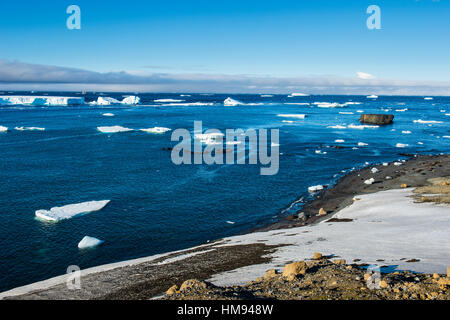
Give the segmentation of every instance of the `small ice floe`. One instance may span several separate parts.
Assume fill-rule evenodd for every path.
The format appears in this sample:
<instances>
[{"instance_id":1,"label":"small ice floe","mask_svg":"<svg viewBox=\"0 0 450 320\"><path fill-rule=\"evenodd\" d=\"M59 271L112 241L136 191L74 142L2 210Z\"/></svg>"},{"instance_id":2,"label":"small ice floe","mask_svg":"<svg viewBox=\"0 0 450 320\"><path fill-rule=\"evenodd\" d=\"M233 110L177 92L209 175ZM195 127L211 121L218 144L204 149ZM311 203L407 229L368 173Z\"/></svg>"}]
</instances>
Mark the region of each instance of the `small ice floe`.
<instances>
[{"instance_id":1,"label":"small ice floe","mask_svg":"<svg viewBox=\"0 0 450 320\"><path fill-rule=\"evenodd\" d=\"M367 128L368 129L375 129L380 127L377 125L357 125L351 124L347 126L348 128L353 129L357 129L362 130Z\"/></svg>"},{"instance_id":2,"label":"small ice floe","mask_svg":"<svg viewBox=\"0 0 450 320\"><path fill-rule=\"evenodd\" d=\"M133 129L120 126L104 126L100 127L97 127L97 130L103 133L110 133L127 132L135 130Z\"/></svg>"},{"instance_id":3,"label":"small ice floe","mask_svg":"<svg viewBox=\"0 0 450 320\"><path fill-rule=\"evenodd\" d=\"M112 113L104 113L103 116L110 117L116 116Z\"/></svg>"},{"instance_id":4,"label":"small ice floe","mask_svg":"<svg viewBox=\"0 0 450 320\"><path fill-rule=\"evenodd\" d=\"M182 102L185 100L175 99L157 99L153 101L156 102L167 103L172 102Z\"/></svg>"},{"instance_id":5,"label":"small ice floe","mask_svg":"<svg viewBox=\"0 0 450 320\"><path fill-rule=\"evenodd\" d=\"M80 249L91 248L99 245L103 243L104 241L93 237L87 236L85 236L78 244L78 248Z\"/></svg>"},{"instance_id":6,"label":"small ice floe","mask_svg":"<svg viewBox=\"0 0 450 320\"><path fill-rule=\"evenodd\" d=\"M77 215L84 214L100 210L104 208L111 200L102 200L100 201L91 201L80 203L75 204L71 204L60 207L54 207L49 210L45 210L43 209L35 211L36 217L47 221L53 221L55 222L66 219L69 219Z\"/></svg>"},{"instance_id":7,"label":"small ice floe","mask_svg":"<svg viewBox=\"0 0 450 320\"><path fill-rule=\"evenodd\" d=\"M365 111L363 110L357 110L357 113L363 113Z\"/></svg>"},{"instance_id":8,"label":"small ice floe","mask_svg":"<svg viewBox=\"0 0 450 320\"><path fill-rule=\"evenodd\" d=\"M426 124L439 124L444 122L442 121L426 120L419 119L417 120L412 121L415 123Z\"/></svg>"},{"instance_id":9,"label":"small ice floe","mask_svg":"<svg viewBox=\"0 0 450 320\"><path fill-rule=\"evenodd\" d=\"M8 131L8 127L0 126L0 132L4 132Z\"/></svg>"},{"instance_id":10,"label":"small ice floe","mask_svg":"<svg viewBox=\"0 0 450 320\"><path fill-rule=\"evenodd\" d=\"M316 155L317 154L321 154L324 155L328 153L320 150L315 150Z\"/></svg>"},{"instance_id":11,"label":"small ice floe","mask_svg":"<svg viewBox=\"0 0 450 320\"><path fill-rule=\"evenodd\" d=\"M394 111L399 112L404 112L408 110L408 108L403 108L405 109L397 109Z\"/></svg>"},{"instance_id":12,"label":"small ice floe","mask_svg":"<svg viewBox=\"0 0 450 320\"><path fill-rule=\"evenodd\" d=\"M140 103L140 98L136 96L127 96L122 100L121 104L128 105L136 105Z\"/></svg>"},{"instance_id":13,"label":"small ice floe","mask_svg":"<svg viewBox=\"0 0 450 320\"><path fill-rule=\"evenodd\" d=\"M376 99L379 97L376 95L370 95L368 96L367 97L367 98L372 99Z\"/></svg>"},{"instance_id":14,"label":"small ice floe","mask_svg":"<svg viewBox=\"0 0 450 320\"><path fill-rule=\"evenodd\" d=\"M449 139L450 137L450 136L446 136L448 135L444 136L441 138L445 138Z\"/></svg>"},{"instance_id":15,"label":"small ice floe","mask_svg":"<svg viewBox=\"0 0 450 320\"><path fill-rule=\"evenodd\" d=\"M233 221L226 221L226 223L231 224L235 224L235 222Z\"/></svg>"},{"instance_id":16,"label":"small ice floe","mask_svg":"<svg viewBox=\"0 0 450 320\"><path fill-rule=\"evenodd\" d=\"M347 105L338 103L320 102L314 102L313 105L315 105L320 108L329 108L344 107Z\"/></svg>"},{"instance_id":17,"label":"small ice floe","mask_svg":"<svg viewBox=\"0 0 450 320\"><path fill-rule=\"evenodd\" d=\"M281 145L273 142L271 143L271 147L278 147Z\"/></svg>"},{"instance_id":18,"label":"small ice floe","mask_svg":"<svg viewBox=\"0 0 450 320\"><path fill-rule=\"evenodd\" d=\"M20 131L45 131L45 128L37 127L15 127L15 130Z\"/></svg>"},{"instance_id":19,"label":"small ice floe","mask_svg":"<svg viewBox=\"0 0 450 320\"><path fill-rule=\"evenodd\" d=\"M309 96L309 94L301 93L291 93L291 94L287 96L289 97L294 97L305 96Z\"/></svg>"},{"instance_id":20,"label":"small ice floe","mask_svg":"<svg viewBox=\"0 0 450 320\"><path fill-rule=\"evenodd\" d=\"M433 97L424 97L424 100L433 100Z\"/></svg>"},{"instance_id":21,"label":"small ice floe","mask_svg":"<svg viewBox=\"0 0 450 320\"><path fill-rule=\"evenodd\" d=\"M191 95L187 94L180 94L181 97L191 97Z\"/></svg>"},{"instance_id":22,"label":"small ice floe","mask_svg":"<svg viewBox=\"0 0 450 320\"><path fill-rule=\"evenodd\" d=\"M264 94L260 95L260 97L272 97L275 95L267 94Z\"/></svg>"},{"instance_id":23,"label":"small ice floe","mask_svg":"<svg viewBox=\"0 0 450 320\"><path fill-rule=\"evenodd\" d=\"M403 164L400 162L394 162L394 164L393 162L394 166L400 166Z\"/></svg>"},{"instance_id":24,"label":"small ice floe","mask_svg":"<svg viewBox=\"0 0 450 320\"><path fill-rule=\"evenodd\" d=\"M374 167L374 168L371 169L371 172L374 174L380 171L378 169Z\"/></svg>"},{"instance_id":25,"label":"small ice floe","mask_svg":"<svg viewBox=\"0 0 450 320\"><path fill-rule=\"evenodd\" d=\"M418 142L419 145L423 145L423 142Z\"/></svg>"},{"instance_id":26,"label":"small ice floe","mask_svg":"<svg viewBox=\"0 0 450 320\"><path fill-rule=\"evenodd\" d=\"M282 120L283 123L294 123L294 121L290 120Z\"/></svg>"},{"instance_id":27,"label":"small ice floe","mask_svg":"<svg viewBox=\"0 0 450 320\"><path fill-rule=\"evenodd\" d=\"M352 150L358 150L360 148L354 147L353 146Z\"/></svg>"},{"instance_id":28,"label":"small ice floe","mask_svg":"<svg viewBox=\"0 0 450 320\"><path fill-rule=\"evenodd\" d=\"M445 116L450 116L450 113L446 113Z\"/></svg>"},{"instance_id":29,"label":"small ice floe","mask_svg":"<svg viewBox=\"0 0 450 320\"><path fill-rule=\"evenodd\" d=\"M339 114L350 115L355 114L352 112L339 112Z\"/></svg>"},{"instance_id":30,"label":"small ice floe","mask_svg":"<svg viewBox=\"0 0 450 320\"><path fill-rule=\"evenodd\" d=\"M160 127L154 127L152 128L141 129L139 130L144 132L151 133L161 134L167 132L171 130L170 128Z\"/></svg>"},{"instance_id":31,"label":"small ice floe","mask_svg":"<svg viewBox=\"0 0 450 320\"><path fill-rule=\"evenodd\" d=\"M121 101L118 100L110 97L99 97L98 96L97 101L93 101L88 104L95 106L97 105L101 106L112 105L117 105L121 104L126 105L134 105L139 104L140 100L140 98L136 96L127 96Z\"/></svg>"},{"instance_id":32,"label":"small ice floe","mask_svg":"<svg viewBox=\"0 0 450 320\"><path fill-rule=\"evenodd\" d=\"M358 146L366 146L369 144L362 142L358 142Z\"/></svg>"},{"instance_id":33,"label":"small ice floe","mask_svg":"<svg viewBox=\"0 0 450 320\"><path fill-rule=\"evenodd\" d=\"M404 148L410 146L407 144L397 143L396 146L398 148Z\"/></svg>"},{"instance_id":34,"label":"small ice floe","mask_svg":"<svg viewBox=\"0 0 450 320\"><path fill-rule=\"evenodd\" d=\"M343 143L346 141L342 139L336 139L335 142L338 143Z\"/></svg>"},{"instance_id":35,"label":"small ice floe","mask_svg":"<svg viewBox=\"0 0 450 320\"><path fill-rule=\"evenodd\" d=\"M388 166L389 164L386 162L385 161L382 165L384 166Z\"/></svg>"},{"instance_id":36,"label":"small ice floe","mask_svg":"<svg viewBox=\"0 0 450 320\"><path fill-rule=\"evenodd\" d=\"M194 139L196 139L208 145L221 143L219 142L223 140L223 138L224 134L222 133L216 132L218 133L212 133L196 134L194 135Z\"/></svg>"},{"instance_id":37,"label":"small ice floe","mask_svg":"<svg viewBox=\"0 0 450 320\"><path fill-rule=\"evenodd\" d=\"M227 106L233 106L242 105L243 103L239 101L233 99L229 97L228 98L224 100L224 105Z\"/></svg>"},{"instance_id":38,"label":"small ice floe","mask_svg":"<svg viewBox=\"0 0 450 320\"><path fill-rule=\"evenodd\" d=\"M323 185L318 185L314 186L310 186L308 189L309 192L312 193L319 191L324 189Z\"/></svg>"},{"instance_id":39,"label":"small ice floe","mask_svg":"<svg viewBox=\"0 0 450 320\"><path fill-rule=\"evenodd\" d=\"M402 131L402 134L411 134L412 132L408 130L404 130L406 131Z\"/></svg>"},{"instance_id":40,"label":"small ice floe","mask_svg":"<svg viewBox=\"0 0 450 320\"><path fill-rule=\"evenodd\" d=\"M366 180L363 182L367 185L370 185L374 183L375 181L375 179L373 178L371 178Z\"/></svg>"},{"instance_id":41,"label":"small ice floe","mask_svg":"<svg viewBox=\"0 0 450 320\"><path fill-rule=\"evenodd\" d=\"M306 115L304 114L277 114L278 117L297 118L295 119L305 119Z\"/></svg>"}]
</instances>

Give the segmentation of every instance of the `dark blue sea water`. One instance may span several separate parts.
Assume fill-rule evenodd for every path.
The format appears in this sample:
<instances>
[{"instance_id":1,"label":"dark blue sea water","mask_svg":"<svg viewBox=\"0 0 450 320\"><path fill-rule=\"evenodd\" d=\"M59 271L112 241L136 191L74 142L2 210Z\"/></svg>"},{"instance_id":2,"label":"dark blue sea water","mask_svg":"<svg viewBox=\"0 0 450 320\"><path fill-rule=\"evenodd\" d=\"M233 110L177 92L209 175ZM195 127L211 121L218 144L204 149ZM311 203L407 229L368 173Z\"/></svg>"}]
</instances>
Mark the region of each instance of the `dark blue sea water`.
<instances>
[{"instance_id":1,"label":"dark blue sea water","mask_svg":"<svg viewBox=\"0 0 450 320\"><path fill-rule=\"evenodd\" d=\"M361 96L328 96L288 97L284 94L266 98L259 95L192 95L162 94L140 94L141 106L82 106L64 107L0 106L0 126L8 127L9 131L0 134L0 291L66 273L68 265L78 265L83 268L185 248L219 238L236 234L274 221L302 207L301 202L289 210L290 205L299 199L308 200L308 185L331 184L348 171L372 163L402 159L401 153L435 154L450 151L450 138L450 97L442 97L426 100L422 97L380 97L374 100ZM192 130L194 120L203 120L203 128L232 129L280 128L280 168L277 175L261 176L259 165L174 165L171 161L171 152L163 149L176 145L170 140L171 132L163 134L150 134L138 131L109 134L100 133L96 127L117 125L136 129L153 127L184 128ZM35 210L94 200L111 199L110 204L103 210L56 223L47 223L35 219ZM395 124L375 129L335 129L328 126L358 124L359 110L368 113L391 113L395 115ZM79 250L76 245L86 234L106 241L103 245L91 250ZM194 106L190 105L164 106L153 101L162 98L180 99L186 102L209 102L215 105ZM344 103L350 101L362 103L334 108L321 108L316 105L296 105L284 103L312 103L317 102ZM224 107L223 102L228 96L247 104L233 107ZM46 131L16 131L17 126L45 127ZM304 120L277 117L278 114L307 114ZM413 123L418 119L442 122L433 124ZM99 94L87 93L86 101L96 100ZM53 95L81 95L73 93L49 93ZM124 94L107 94L121 100ZM396 143L409 144L404 148L397 148ZM349 147L342 149L329 148L336 145ZM358 142L364 142L369 146L357 147ZM335 139L343 139L346 143L335 143ZM115 113L114 117L102 116L107 113ZM319 155L317 149L328 153ZM345 115L338 112L354 112Z\"/></svg>"}]
</instances>

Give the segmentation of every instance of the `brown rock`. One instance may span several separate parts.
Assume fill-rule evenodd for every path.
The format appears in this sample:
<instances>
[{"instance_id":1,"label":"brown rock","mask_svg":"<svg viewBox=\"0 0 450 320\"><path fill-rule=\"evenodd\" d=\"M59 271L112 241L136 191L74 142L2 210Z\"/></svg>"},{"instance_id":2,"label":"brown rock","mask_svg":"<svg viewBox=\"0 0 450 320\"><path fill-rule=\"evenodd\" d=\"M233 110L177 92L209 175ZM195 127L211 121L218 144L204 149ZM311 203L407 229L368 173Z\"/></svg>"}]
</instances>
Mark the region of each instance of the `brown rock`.
<instances>
[{"instance_id":1,"label":"brown rock","mask_svg":"<svg viewBox=\"0 0 450 320\"><path fill-rule=\"evenodd\" d=\"M440 278L439 274L435 273L433 275L434 280L435 279L439 279Z\"/></svg>"},{"instance_id":2,"label":"brown rock","mask_svg":"<svg viewBox=\"0 0 450 320\"><path fill-rule=\"evenodd\" d=\"M169 288L166 292L167 295L172 295L176 293L178 289L178 286L177 285L173 285L173 286Z\"/></svg>"},{"instance_id":3,"label":"brown rock","mask_svg":"<svg viewBox=\"0 0 450 320\"><path fill-rule=\"evenodd\" d=\"M318 215L321 216L323 216L327 214L327 210L326 212L323 208L320 208Z\"/></svg>"},{"instance_id":4,"label":"brown rock","mask_svg":"<svg viewBox=\"0 0 450 320\"><path fill-rule=\"evenodd\" d=\"M389 287L389 285L385 280L381 280L379 283L380 287L384 289Z\"/></svg>"},{"instance_id":5,"label":"brown rock","mask_svg":"<svg viewBox=\"0 0 450 320\"><path fill-rule=\"evenodd\" d=\"M315 260L319 260L323 258L323 255L321 253L315 252L313 256L314 261Z\"/></svg>"},{"instance_id":6,"label":"brown rock","mask_svg":"<svg viewBox=\"0 0 450 320\"><path fill-rule=\"evenodd\" d=\"M271 269L267 271L264 276L264 280L268 280L276 276L277 276L277 271L275 269Z\"/></svg>"},{"instance_id":7,"label":"brown rock","mask_svg":"<svg viewBox=\"0 0 450 320\"><path fill-rule=\"evenodd\" d=\"M381 125L385 125L393 123L394 115L388 114L362 114L360 117L359 121L362 123L372 124Z\"/></svg>"},{"instance_id":8,"label":"brown rock","mask_svg":"<svg viewBox=\"0 0 450 320\"><path fill-rule=\"evenodd\" d=\"M447 277L450 277L450 267L447 267Z\"/></svg>"},{"instance_id":9,"label":"brown rock","mask_svg":"<svg viewBox=\"0 0 450 320\"><path fill-rule=\"evenodd\" d=\"M206 283L202 281L200 281L196 279L192 279L184 281L180 288L180 291L183 291L187 289L206 289Z\"/></svg>"},{"instance_id":10,"label":"brown rock","mask_svg":"<svg viewBox=\"0 0 450 320\"><path fill-rule=\"evenodd\" d=\"M402 183L401 188L406 188L409 186L407 184L403 184Z\"/></svg>"},{"instance_id":11,"label":"brown rock","mask_svg":"<svg viewBox=\"0 0 450 320\"><path fill-rule=\"evenodd\" d=\"M284 268L282 276L288 278L288 280L292 280L294 279L299 275L303 275L306 273L307 269L307 264L303 261L298 261L286 265Z\"/></svg>"},{"instance_id":12,"label":"brown rock","mask_svg":"<svg viewBox=\"0 0 450 320\"><path fill-rule=\"evenodd\" d=\"M438 280L438 284L440 288L444 290L449 286L450 286L450 278L442 278Z\"/></svg>"},{"instance_id":13,"label":"brown rock","mask_svg":"<svg viewBox=\"0 0 450 320\"><path fill-rule=\"evenodd\" d=\"M339 259L335 260L332 262L338 265L344 265L346 264L346 260L344 259Z\"/></svg>"}]
</instances>

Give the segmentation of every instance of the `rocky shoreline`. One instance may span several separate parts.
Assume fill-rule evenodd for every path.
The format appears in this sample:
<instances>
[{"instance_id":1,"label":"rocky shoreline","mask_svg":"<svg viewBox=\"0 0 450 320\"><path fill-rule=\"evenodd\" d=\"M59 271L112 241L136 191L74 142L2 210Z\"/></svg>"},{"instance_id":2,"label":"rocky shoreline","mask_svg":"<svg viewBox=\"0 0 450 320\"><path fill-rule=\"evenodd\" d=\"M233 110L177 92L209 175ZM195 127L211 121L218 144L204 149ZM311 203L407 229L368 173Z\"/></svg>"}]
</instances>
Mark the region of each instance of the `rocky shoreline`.
<instances>
[{"instance_id":1,"label":"rocky shoreline","mask_svg":"<svg viewBox=\"0 0 450 320\"><path fill-rule=\"evenodd\" d=\"M306 232L319 222L344 222L332 216L356 201L355 195L365 195L393 189L430 186L430 179L439 179L450 176L450 155L414 156L409 160L402 162L376 165L355 171L343 177L334 187L321 191L294 216L282 220L248 235L262 235L248 242L231 237L196 247L175 252L82 270L81 290L68 290L65 275L35 284L0 293L0 299L152 299L156 297L174 299L191 299L228 298L231 292L231 298L320 299L450 299L447 293L448 279L443 275L415 275L407 271L385 275L390 291L384 295L379 289L376 293L364 290L365 261L354 261L348 265L346 261L333 262L327 257L303 262L307 267L305 274L288 279L279 275L274 271L269 271L271 281L266 281L269 276L238 286L214 286L205 282L219 274L228 279L230 275L234 274L241 279L241 273L251 271L261 277L268 268L264 267L273 260L273 254L278 255L278 251L289 245L287 239L292 239ZM178 290L174 285L180 286L190 278L200 282L200 291ZM422 202L435 201L419 193L415 201ZM310 247L318 249L323 243L320 237ZM404 288L405 283L413 283L414 287L411 292ZM292 250L291 262L297 260L298 252ZM334 289L328 287L328 279L334 277ZM448 193L446 181L435 180L442 184L444 191ZM282 237L280 242L269 243L273 237ZM304 288L296 295L292 293L293 288ZM172 288L170 296L163 296L168 288ZM335 288L348 282L350 287ZM307 288L317 288L308 294ZM296 234L290 234L288 230L296 230ZM373 178L370 184L364 182Z\"/></svg>"}]
</instances>

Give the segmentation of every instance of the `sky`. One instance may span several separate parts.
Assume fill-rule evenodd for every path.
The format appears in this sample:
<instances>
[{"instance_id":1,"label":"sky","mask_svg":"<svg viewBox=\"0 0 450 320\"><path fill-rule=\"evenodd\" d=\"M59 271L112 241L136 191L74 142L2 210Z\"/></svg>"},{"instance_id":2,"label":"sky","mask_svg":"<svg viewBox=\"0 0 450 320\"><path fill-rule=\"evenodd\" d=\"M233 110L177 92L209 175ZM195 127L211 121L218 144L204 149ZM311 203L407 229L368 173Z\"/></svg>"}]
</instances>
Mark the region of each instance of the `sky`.
<instances>
[{"instance_id":1,"label":"sky","mask_svg":"<svg viewBox=\"0 0 450 320\"><path fill-rule=\"evenodd\" d=\"M309 0L239 0L166 0L88 1L82 0L24 1L19 0L0 2L0 90L83 90L124 91L282 93L299 92L327 94L410 94L450 95L450 0L391 0L387 1L343 0ZM66 11L70 5L77 5L81 11L81 30L69 30L65 24L70 15ZM372 15L365 12L370 5L377 5L380 9L381 29L368 29L366 21Z\"/></svg>"}]
</instances>

